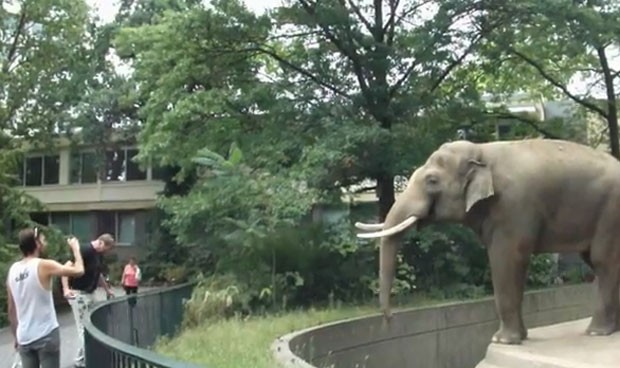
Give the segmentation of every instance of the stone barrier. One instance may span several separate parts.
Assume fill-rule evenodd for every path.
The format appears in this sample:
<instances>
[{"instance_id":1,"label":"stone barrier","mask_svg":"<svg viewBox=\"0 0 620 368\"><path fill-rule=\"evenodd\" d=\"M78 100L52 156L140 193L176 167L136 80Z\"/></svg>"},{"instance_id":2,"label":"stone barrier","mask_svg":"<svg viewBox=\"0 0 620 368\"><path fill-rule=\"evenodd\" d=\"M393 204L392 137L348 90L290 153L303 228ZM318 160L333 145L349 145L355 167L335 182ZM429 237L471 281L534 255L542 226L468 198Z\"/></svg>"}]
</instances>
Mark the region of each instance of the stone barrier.
<instances>
[{"instance_id":1,"label":"stone barrier","mask_svg":"<svg viewBox=\"0 0 620 368\"><path fill-rule=\"evenodd\" d=\"M457 368L473 368L483 359L491 337L498 327L498 323L493 297L483 299L402 310L394 313L392 321L387 326L380 314L340 321L295 332L279 338L272 345L272 350L280 366L286 368ZM526 292L523 304L523 311L526 327L531 328L590 317L592 310L592 301L595 291L592 284L577 284Z\"/></svg>"}]
</instances>

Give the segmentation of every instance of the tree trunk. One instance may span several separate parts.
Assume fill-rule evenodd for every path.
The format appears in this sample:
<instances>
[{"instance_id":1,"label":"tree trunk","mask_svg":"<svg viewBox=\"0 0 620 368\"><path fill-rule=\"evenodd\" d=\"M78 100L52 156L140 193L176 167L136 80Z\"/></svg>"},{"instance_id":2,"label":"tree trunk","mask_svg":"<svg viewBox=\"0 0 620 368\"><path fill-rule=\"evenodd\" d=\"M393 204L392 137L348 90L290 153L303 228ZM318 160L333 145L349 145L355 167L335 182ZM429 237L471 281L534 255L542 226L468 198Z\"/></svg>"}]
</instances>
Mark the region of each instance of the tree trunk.
<instances>
[{"instance_id":1,"label":"tree trunk","mask_svg":"<svg viewBox=\"0 0 620 368\"><path fill-rule=\"evenodd\" d=\"M605 87L606 87L607 107L607 120L611 153L616 159L620 160L620 145L618 127L618 115L614 85L614 76L609 66L604 46L596 49L603 72Z\"/></svg>"},{"instance_id":2,"label":"tree trunk","mask_svg":"<svg viewBox=\"0 0 620 368\"><path fill-rule=\"evenodd\" d=\"M380 176L376 179L377 183L377 195L379 199L379 212L380 222L384 222L387 215L395 200L394 181L394 175L385 174Z\"/></svg>"},{"instance_id":3,"label":"tree trunk","mask_svg":"<svg viewBox=\"0 0 620 368\"><path fill-rule=\"evenodd\" d=\"M620 160L620 150L618 126L618 117L615 105L615 102L612 108L612 104L609 104L609 108L610 114L608 118L608 124L610 144L611 153L616 159ZM614 110L612 115L612 110Z\"/></svg>"}]
</instances>

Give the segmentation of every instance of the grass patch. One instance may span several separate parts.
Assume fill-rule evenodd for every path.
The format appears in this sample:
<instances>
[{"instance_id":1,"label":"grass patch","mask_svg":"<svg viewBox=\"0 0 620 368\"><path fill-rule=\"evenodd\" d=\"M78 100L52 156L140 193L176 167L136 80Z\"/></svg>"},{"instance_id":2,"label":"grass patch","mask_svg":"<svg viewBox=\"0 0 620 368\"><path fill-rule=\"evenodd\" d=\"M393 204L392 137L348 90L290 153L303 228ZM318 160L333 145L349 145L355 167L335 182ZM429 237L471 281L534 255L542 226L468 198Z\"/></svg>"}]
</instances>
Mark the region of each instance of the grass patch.
<instances>
[{"instance_id":1,"label":"grass patch","mask_svg":"<svg viewBox=\"0 0 620 368\"><path fill-rule=\"evenodd\" d=\"M171 340L163 340L158 343L155 350L162 354L175 359L215 368L273 368L276 364L270 353L269 347L276 338L291 332L329 322L378 313L376 305L348 306L330 309L314 309L294 311L280 315L257 317L251 317L247 319L234 318L203 324L187 329ZM421 296L404 305L404 307L432 305L457 299L434 299Z\"/></svg>"}]
</instances>

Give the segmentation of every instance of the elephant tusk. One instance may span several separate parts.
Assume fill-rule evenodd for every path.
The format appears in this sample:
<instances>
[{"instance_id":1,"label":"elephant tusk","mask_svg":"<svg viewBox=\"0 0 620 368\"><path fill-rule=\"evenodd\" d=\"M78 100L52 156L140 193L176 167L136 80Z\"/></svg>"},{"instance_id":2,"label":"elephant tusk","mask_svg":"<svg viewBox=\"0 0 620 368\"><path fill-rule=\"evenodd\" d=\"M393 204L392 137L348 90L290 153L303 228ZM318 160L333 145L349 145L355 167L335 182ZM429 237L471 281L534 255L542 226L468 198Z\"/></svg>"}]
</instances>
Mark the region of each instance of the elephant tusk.
<instances>
[{"instance_id":1,"label":"elephant tusk","mask_svg":"<svg viewBox=\"0 0 620 368\"><path fill-rule=\"evenodd\" d=\"M362 238L376 238L388 236L398 233L404 230L416 222L418 218L414 216L411 216L397 225L388 229L385 229L381 231L371 233L367 233L357 234L357 237Z\"/></svg>"},{"instance_id":2,"label":"elephant tusk","mask_svg":"<svg viewBox=\"0 0 620 368\"><path fill-rule=\"evenodd\" d=\"M356 222L355 225L358 229L370 231L375 231L383 229L384 224L383 223L379 224L369 224L358 222Z\"/></svg>"}]
</instances>

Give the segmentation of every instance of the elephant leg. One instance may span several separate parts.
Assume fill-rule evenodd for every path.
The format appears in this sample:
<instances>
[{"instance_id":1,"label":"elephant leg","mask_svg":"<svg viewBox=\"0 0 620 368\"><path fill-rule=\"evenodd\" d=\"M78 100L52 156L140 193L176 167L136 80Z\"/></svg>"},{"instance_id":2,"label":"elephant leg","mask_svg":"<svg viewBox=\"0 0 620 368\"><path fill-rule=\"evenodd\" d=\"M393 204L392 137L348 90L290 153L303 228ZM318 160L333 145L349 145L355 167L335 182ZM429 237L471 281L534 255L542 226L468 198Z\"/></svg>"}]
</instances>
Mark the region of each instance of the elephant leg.
<instances>
[{"instance_id":1,"label":"elephant leg","mask_svg":"<svg viewBox=\"0 0 620 368\"><path fill-rule=\"evenodd\" d=\"M608 335L618 330L620 305L619 297L620 277L620 264L618 255L614 254L619 252L613 252L611 254L605 253L606 257L601 255L596 258L592 257L592 262L596 278L596 286L598 297L595 303L595 310L590 324L586 330L587 334L597 336Z\"/></svg>"},{"instance_id":2,"label":"elephant leg","mask_svg":"<svg viewBox=\"0 0 620 368\"><path fill-rule=\"evenodd\" d=\"M522 250L512 244L505 242L499 243L494 241L488 251L490 263L496 308L500 322L499 330L493 335L492 342L503 344L520 344L522 340L527 338L527 330L524 324L521 311L526 274L526 270L529 262L529 254L522 254Z\"/></svg>"}]
</instances>

